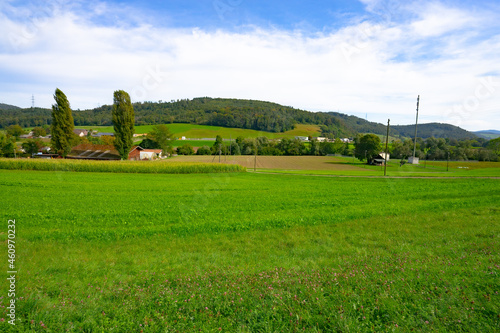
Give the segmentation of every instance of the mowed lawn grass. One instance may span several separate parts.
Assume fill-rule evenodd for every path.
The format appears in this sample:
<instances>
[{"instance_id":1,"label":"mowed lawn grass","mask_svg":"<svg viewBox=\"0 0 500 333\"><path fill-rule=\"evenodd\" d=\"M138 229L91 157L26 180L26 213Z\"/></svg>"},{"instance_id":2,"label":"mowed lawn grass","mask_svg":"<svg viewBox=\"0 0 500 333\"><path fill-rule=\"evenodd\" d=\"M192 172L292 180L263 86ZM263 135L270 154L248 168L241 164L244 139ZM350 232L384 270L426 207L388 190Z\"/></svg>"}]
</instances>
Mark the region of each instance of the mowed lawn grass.
<instances>
[{"instance_id":1,"label":"mowed lawn grass","mask_svg":"<svg viewBox=\"0 0 500 333\"><path fill-rule=\"evenodd\" d=\"M8 332L93 332L98 331L141 332L233 332L430 331L470 331L491 332L500 330L500 234L499 181L494 179L399 179L333 178L256 174L195 174L189 175L19 171L0 170L0 189L4 195L0 204L1 220L16 219L17 282L16 327L7 323L6 310L8 303L6 278L0 282L1 293L0 330ZM7 226L0 233L3 251L7 254Z\"/></svg>"}]
</instances>

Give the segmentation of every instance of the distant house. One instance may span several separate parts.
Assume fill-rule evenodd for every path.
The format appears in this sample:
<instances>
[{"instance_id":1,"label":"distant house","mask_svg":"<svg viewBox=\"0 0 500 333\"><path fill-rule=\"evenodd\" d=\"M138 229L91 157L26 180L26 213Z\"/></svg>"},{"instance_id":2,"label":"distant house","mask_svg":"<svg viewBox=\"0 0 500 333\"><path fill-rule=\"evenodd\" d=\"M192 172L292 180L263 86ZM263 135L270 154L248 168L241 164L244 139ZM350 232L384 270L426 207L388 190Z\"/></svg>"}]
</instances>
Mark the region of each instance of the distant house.
<instances>
[{"instance_id":1,"label":"distant house","mask_svg":"<svg viewBox=\"0 0 500 333\"><path fill-rule=\"evenodd\" d=\"M73 131L77 136L82 137L86 136L88 135L88 131L84 129L74 129Z\"/></svg>"},{"instance_id":2,"label":"distant house","mask_svg":"<svg viewBox=\"0 0 500 333\"><path fill-rule=\"evenodd\" d=\"M113 145L109 145L80 144L80 145L73 147L71 151L66 158L70 159L93 160L121 160L121 157ZM133 146L128 156L128 160L151 160L161 158L161 149L145 149L139 146Z\"/></svg>"},{"instance_id":3,"label":"distant house","mask_svg":"<svg viewBox=\"0 0 500 333\"><path fill-rule=\"evenodd\" d=\"M380 153L376 156L374 158L372 162L372 164L377 165L384 165L386 160L389 161L390 157L390 153L389 155L388 153L386 158L386 153L382 152L383 153Z\"/></svg>"},{"instance_id":4,"label":"distant house","mask_svg":"<svg viewBox=\"0 0 500 333\"><path fill-rule=\"evenodd\" d=\"M25 134L19 136L19 138L24 139L28 139L33 138L33 133L31 130L29 133Z\"/></svg>"},{"instance_id":5,"label":"distant house","mask_svg":"<svg viewBox=\"0 0 500 333\"><path fill-rule=\"evenodd\" d=\"M325 142L329 140L325 137L315 137L314 139L318 141L319 142Z\"/></svg>"},{"instance_id":6,"label":"distant house","mask_svg":"<svg viewBox=\"0 0 500 333\"><path fill-rule=\"evenodd\" d=\"M309 141L309 138L306 136L296 136L295 139L298 139L302 141Z\"/></svg>"},{"instance_id":7,"label":"distant house","mask_svg":"<svg viewBox=\"0 0 500 333\"><path fill-rule=\"evenodd\" d=\"M162 158L162 149L144 149L140 151L140 155L139 155L141 160L151 160L155 159Z\"/></svg>"}]
</instances>

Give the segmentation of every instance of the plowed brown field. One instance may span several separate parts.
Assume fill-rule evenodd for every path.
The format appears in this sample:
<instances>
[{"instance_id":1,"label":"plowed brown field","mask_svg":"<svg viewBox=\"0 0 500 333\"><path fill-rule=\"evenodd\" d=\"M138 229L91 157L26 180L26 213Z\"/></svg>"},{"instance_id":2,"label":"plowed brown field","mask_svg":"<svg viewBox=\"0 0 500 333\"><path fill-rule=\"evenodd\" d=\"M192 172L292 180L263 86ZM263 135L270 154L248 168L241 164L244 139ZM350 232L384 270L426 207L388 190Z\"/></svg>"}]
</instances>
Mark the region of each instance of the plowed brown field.
<instances>
[{"instance_id":1,"label":"plowed brown field","mask_svg":"<svg viewBox=\"0 0 500 333\"><path fill-rule=\"evenodd\" d=\"M348 170L357 171L366 171L366 169L356 166L348 164L345 160L334 157L326 156L257 156L256 167L260 169L302 170L332 170L344 171ZM244 156L220 156L221 163L236 164L241 165L250 169L254 167L254 163L255 157L246 155ZM168 161L185 162L219 162L219 156L196 156L178 156Z\"/></svg>"}]
</instances>

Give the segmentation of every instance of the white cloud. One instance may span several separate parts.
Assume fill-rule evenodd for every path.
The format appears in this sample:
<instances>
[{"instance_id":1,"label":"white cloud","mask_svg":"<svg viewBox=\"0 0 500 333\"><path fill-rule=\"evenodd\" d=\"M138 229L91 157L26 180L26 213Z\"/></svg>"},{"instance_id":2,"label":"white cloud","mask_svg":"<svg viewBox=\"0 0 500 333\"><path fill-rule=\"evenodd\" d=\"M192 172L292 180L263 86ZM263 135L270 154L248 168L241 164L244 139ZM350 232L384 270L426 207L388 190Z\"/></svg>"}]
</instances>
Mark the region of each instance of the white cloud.
<instances>
[{"instance_id":1,"label":"white cloud","mask_svg":"<svg viewBox=\"0 0 500 333\"><path fill-rule=\"evenodd\" d=\"M466 28L478 23L474 17L469 13L464 10L454 8L450 8L438 3L431 3L426 5L422 9L418 9L420 19L412 23L411 26L416 34L421 37L434 37Z\"/></svg>"},{"instance_id":2,"label":"white cloud","mask_svg":"<svg viewBox=\"0 0 500 333\"><path fill-rule=\"evenodd\" d=\"M53 103L52 94L57 86L64 91L75 109L93 108L99 104L111 103L113 90L123 89L129 92L134 100L165 100L208 96L267 100L309 110L334 111L360 115L369 114L369 119L385 123L388 117L395 120L390 123L410 123L414 121L416 94L422 95L421 120L450 122L469 129L480 129L489 123L499 124L500 87L495 87L489 96L480 99L478 105L457 113L454 109L462 107L469 95L473 96L483 74L499 70L500 36L493 35L476 41L462 31L465 26L473 36L477 17L463 17L461 11L440 6L435 7L462 22L442 25L435 21L436 10L431 6L415 20L401 23L365 21L328 34L307 35L294 32L253 27L238 32L156 27L145 23L132 26L95 24L89 17L67 10L47 17L43 24L27 37L21 34L27 23L4 16L0 22L0 30L8 32L0 37L0 73L4 79L0 84L1 102L27 107L34 92L38 106L48 107ZM447 39L432 39L439 45L430 45L427 37L437 37L446 33ZM22 43L12 44L8 34L21 36ZM110 11L106 6L101 6L99 13Z\"/></svg>"}]
</instances>

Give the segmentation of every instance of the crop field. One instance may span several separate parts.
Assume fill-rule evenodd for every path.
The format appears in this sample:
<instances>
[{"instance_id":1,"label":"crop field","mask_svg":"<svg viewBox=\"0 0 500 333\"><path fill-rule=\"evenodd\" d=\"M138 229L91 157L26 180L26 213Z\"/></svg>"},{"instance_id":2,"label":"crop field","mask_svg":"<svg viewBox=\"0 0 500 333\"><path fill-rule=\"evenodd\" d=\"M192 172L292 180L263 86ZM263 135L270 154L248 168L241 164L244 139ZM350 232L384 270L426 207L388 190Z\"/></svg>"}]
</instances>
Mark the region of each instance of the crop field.
<instances>
[{"instance_id":1,"label":"crop field","mask_svg":"<svg viewBox=\"0 0 500 333\"><path fill-rule=\"evenodd\" d=\"M62 160L56 159L52 160L46 159L16 159L0 158L0 169L15 170L27 170L50 171L62 172L63 171L88 172L134 173L160 173L181 174L204 173L235 172L244 172L245 168L236 164L198 163L179 162L165 163L158 161L101 161L79 160Z\"/></svg>"},{"instance_id":2,"label":"crop field","mask_svg":"<svg viewBox=\"0 0 500 333\"><path fill-rule=\"evenodd\" d=\"M289 138L293 138L296 136L320 136L320 129L318 125L310 125L298 124L295 129L281 133L276 133L252 130L248 129L229 128L223 127L203 125L172 123L174 124L164 124L169 128L170 132L175 134L178 138L184 136L187 138L214 138L218 135L220 135L225 139L235 139L239 136L248 137L257 137L264 136L273 139L285 137ZM91 127L85 126L77 128L83 128L97 130L100 132L110 133L114 132L113 126L95 126ZM149 133L155 125L142 125L140 126L135 126L135 133Z\"/></svg>"},{"instance_id":3,"label":"crop field","mask_svg":"<svg viewBox=\"0 0 500 333\"><path fill-rule=\"evenodd\" d=\"M0 214L4 223L0 231L1 251L7 253L7 220L16 220L16 326L8 324L9 280L0 280L0 332L330 332L417 331L462 332L466 331L491 332L500 330L500 181L496 179L428 178L340 178L241 173L197 174L145 174L53 171L0 170ZM7 271L7 258L4 254L3 271Z\"/></svg>"}]
</instances>

